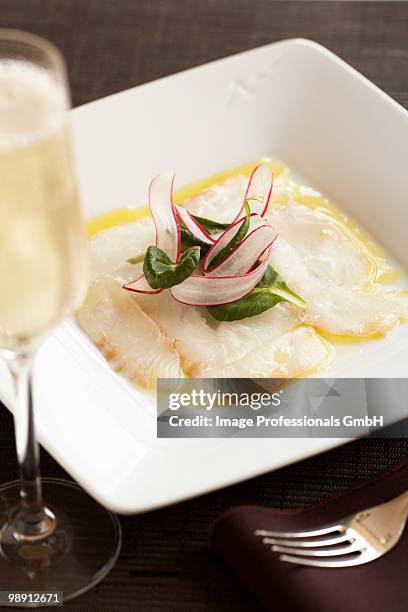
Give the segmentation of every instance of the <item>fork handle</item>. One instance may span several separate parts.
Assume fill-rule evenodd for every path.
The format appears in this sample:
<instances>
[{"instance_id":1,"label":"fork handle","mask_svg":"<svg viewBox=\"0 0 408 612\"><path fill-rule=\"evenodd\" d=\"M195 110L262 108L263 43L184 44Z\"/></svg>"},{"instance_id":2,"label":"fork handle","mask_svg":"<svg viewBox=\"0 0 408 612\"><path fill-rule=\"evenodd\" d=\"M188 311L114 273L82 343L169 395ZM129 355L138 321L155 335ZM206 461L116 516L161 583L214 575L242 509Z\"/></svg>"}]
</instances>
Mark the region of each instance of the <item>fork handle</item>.
<instances>
[{"instance_id":1,"label":"fork handle","mask_svg":"<svg viewBox=\"0 0 408 612\"><path fill-rule=\"evenodd\" d=\"M382 554L394 546L398 541L405 527L408 516L408 490L404 493L378 506L359 512L355 517L351 526L365 539L368 544Z\"/></svg>"},{"instance_id":2,"label":"fork handle","mask_svg":"<svg viewBox=\"0 0 408 612\"><path fill-rule=\"evenodd\" d=\"M408 490L403 493L397 497L389 501L388 504L393 507L394 510L399 509L400 509L404 511L408 514Z\"/></svg>"}]
</instances>

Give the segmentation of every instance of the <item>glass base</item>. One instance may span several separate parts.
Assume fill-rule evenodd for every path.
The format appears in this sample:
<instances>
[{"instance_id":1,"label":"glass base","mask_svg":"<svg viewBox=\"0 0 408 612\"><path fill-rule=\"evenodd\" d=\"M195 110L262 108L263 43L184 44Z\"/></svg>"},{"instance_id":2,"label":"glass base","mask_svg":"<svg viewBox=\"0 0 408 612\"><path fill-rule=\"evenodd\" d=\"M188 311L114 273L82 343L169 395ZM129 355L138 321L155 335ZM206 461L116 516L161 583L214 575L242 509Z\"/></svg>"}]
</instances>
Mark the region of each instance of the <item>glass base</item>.
<instances>
[{"instance_id":1,"label":"glass base","mask_svg":"<svg viewBox=\"0 0 408 612\"><path fill-rule=\"evenodd\" d=\"M119 554L121 545L121 530L118 518L104 508L74 483L59 479L43 478L42 482L43 492L48 517L55 521L55 530L46 538L28 542L15 536L13 525L17 523L20 508L19 485L17 481L0 486L0 591L62 591L64 595L64 602L82 594L100 582L112 568ZM44 604L31 604L31 607L39 607Z\"/></svg>"}]
</instances>

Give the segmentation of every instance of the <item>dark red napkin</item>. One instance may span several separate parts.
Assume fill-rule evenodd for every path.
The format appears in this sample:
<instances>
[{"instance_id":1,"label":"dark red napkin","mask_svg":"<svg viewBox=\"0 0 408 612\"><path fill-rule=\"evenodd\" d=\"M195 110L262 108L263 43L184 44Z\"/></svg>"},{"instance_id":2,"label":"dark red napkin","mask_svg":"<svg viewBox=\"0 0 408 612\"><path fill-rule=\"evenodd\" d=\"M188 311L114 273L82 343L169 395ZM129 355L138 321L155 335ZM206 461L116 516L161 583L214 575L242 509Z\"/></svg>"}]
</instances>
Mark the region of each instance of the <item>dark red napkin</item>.
<instances>
[{"instance_id":1,"label":"dark red napkin","mask_svg":"<svg viewBox=\"0 0 408 612\"><path fill-rule=\"evenodd\" d=\"M231 509L220 516L212 526L210 532L210 543L219 552L266 609L275 612L393 612L408 612L408 528L395 548L382 558L370 563L352 568L330 569L300 567L279 561L278 554L262 543L262 539L254 535L255 529L280 530L300 530L314 528L336 520L355 512L391 499L408 489L408 458L403 462L381 473L376 477L317 504L300 509L283 511L255 506L239 506Z\"/></svg>"}]
</instances>

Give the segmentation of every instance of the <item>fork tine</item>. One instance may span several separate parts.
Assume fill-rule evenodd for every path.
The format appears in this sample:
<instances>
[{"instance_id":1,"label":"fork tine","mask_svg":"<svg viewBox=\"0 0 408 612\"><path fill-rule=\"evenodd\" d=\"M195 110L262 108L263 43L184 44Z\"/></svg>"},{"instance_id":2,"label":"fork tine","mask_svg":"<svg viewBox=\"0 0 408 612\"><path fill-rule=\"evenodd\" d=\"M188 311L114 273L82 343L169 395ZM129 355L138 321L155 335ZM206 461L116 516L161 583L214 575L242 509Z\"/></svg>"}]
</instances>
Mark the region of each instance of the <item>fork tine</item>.
<instances>
[{"instance_id":1,"label":"fork tine","mask_svg":"<svg viewBox=\"0 0 408 612\"><path fill-rule=\"evenodd\" d=\"M287 562L299 565L311 566L311 567L334 568L349 567L363 564L376 558L368 555L362 554L351 559L340 559L331 561L315 560L294 556L284 554L280 556L280 561Z\"/></svg>"},{"instance_id":2,"label":"fork tine","mask_svg":"<svg viewBox=\"0 0 408 612\"><path fill-rule=\"evenodd\" d=\"M282 538L295 538L312 537L331 533L336 532L344 533L345 529L343 525L339 524L334 524L324 528L314 530L310 530L302 532L285 532L262 530L256 530L255 533L256 536L260 536Z\"/></svg>"},{"instance_id":3,"label":"fork tine","mask_svg":"<svg viewBox=\"0 0 408 612\"><path fill-rule=\"evenodd\" d=\"M309 548L310 547L316 548L320 547L331 546L347 542L353 543L356 540L351 536L346 534L336 537L332 537L321 540L315 540L311 539L303 540L298 540L294 538L290 540L286 540L278 538L273 538L263 537L263 543L266 544L293 547Z\"/></svg>"},{"instance_id":4,"label":"fork tine","mask_svg":"<svg viewBox=\"0 0 408 612\"><path fill-rule=\"evenodd\" d=\"M300 555L306 557L333 557L340 556L357 552L363 552L366 550L361 548L358 544L350 544L345 546L335 548L331 548L322 550L298 549L289 547L281 546L272 546L272 550L275 552L287 553L295 555Z\"/></svg>"}]
</instances>

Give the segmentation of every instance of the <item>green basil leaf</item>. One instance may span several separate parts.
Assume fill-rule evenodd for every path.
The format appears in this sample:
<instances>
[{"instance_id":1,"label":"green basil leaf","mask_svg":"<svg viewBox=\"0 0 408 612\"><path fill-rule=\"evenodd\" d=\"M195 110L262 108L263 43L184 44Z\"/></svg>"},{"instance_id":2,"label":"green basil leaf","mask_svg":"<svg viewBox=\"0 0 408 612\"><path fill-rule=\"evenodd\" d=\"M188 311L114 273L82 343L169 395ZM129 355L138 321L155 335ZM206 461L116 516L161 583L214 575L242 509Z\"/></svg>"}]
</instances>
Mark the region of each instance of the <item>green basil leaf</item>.
<instances>
[{"instance_id":1,"label":"green basil leaf","mask_svg":"<svg viewBox=\"0 0 408 612\"><path fill-rule=\"evenodd\" d=\"M215 267L219 264L231 253L232 253L242 240L244 239L248 232L250 223L250 209L249 205L247 201L244 202L245 212L245 218L242 223L240 227L236 233L230 241L214 258L211 262L210 267L211 269Z\"/></svg>"},{"instance_id":2,"label":"green basil leaf","mask_svg":"<svg viewBox=\"0 0 408 612\"><path fill-rule=\"evenodd\" d=\"M269 265L264 276L254 289L242 298L232 303L216 306L209 307L208 310L213 317L219 321L230 321L239 320L257 315L273 307L278 303L282 301L286 301L294 304L299 307L305 308L305 301L289 289L284 281L276 271Z\"/></svg>"},{"instance_id":3,"label":"green basil leaf","mask_svg":"<svg viewBox=\"0 0 408 612\"><path fill-rule=\"evenodd\" d=\"M281 297L275 296L267 290L261 289L259 290L253 289L249 294L234 302L222 305L207 307L210 313L217 321L230 321L239 320L257 315L275 306L278 302L283 301Z\"/></svg>"},{"instance_id":4,"label":"green basil leaf","mask_svg":"<svg viewBox=\"0 0 408 612\"><path fill-rule=\"evenodd\" d=\"M148 284L154 289L165 289L181 283L193 273L196 268L200 258L200 247L194 246L184 252L177 263L172 262L166 253L156 246L149 246L144 260L143 271Z\"/></svg>"},{"instance_id":5,"label":"green basil leaf","mask_svg":"<svg viewBox=\"0 0 408 612\"><path fill-rule=\"evenodd\" d=\"M226 223L221 223L194 215L192 215L195 220L202 226L202 228L210 234L219 232L224 230L229 227L230 224Z\"/></svg>"},{"instance_id":6,"label":"green basil leaf","mask_svg":"<svg viewBox=\"0 0 408 612\"><path fill-rule=\"evenodd\" d=\"M260 281L258 282L257 287L266 287L274 284L275 280L280 277L278 273L269 265L268 266L264 275Z\"/></svg>"},{"instance_id":7,"label":"green basil leaf","mask_svg":"<svg viewBox=\"0 0 408 612\"><path fill-rule=\"evenodd\" d=\"M188 231L185 227L180 224L181 249L183 251L184 251L192 246L199 246L201 249L201 254L208 251L211 245L203 242Z\"/></svg>"},{"instance_id":8,"label":"green basil leaf","mask_svg":"<svg viewBox=\"0 0 408 612\"><path fill-rule=\"evenodd\" d=\"M262 279L257 285L255 289L260 288L266 288L276 296L281 297L283 301L289 302L303 309L305 308L305 301L288 287L283 278L269 265Z\"/></svg>"}]
</instances>

